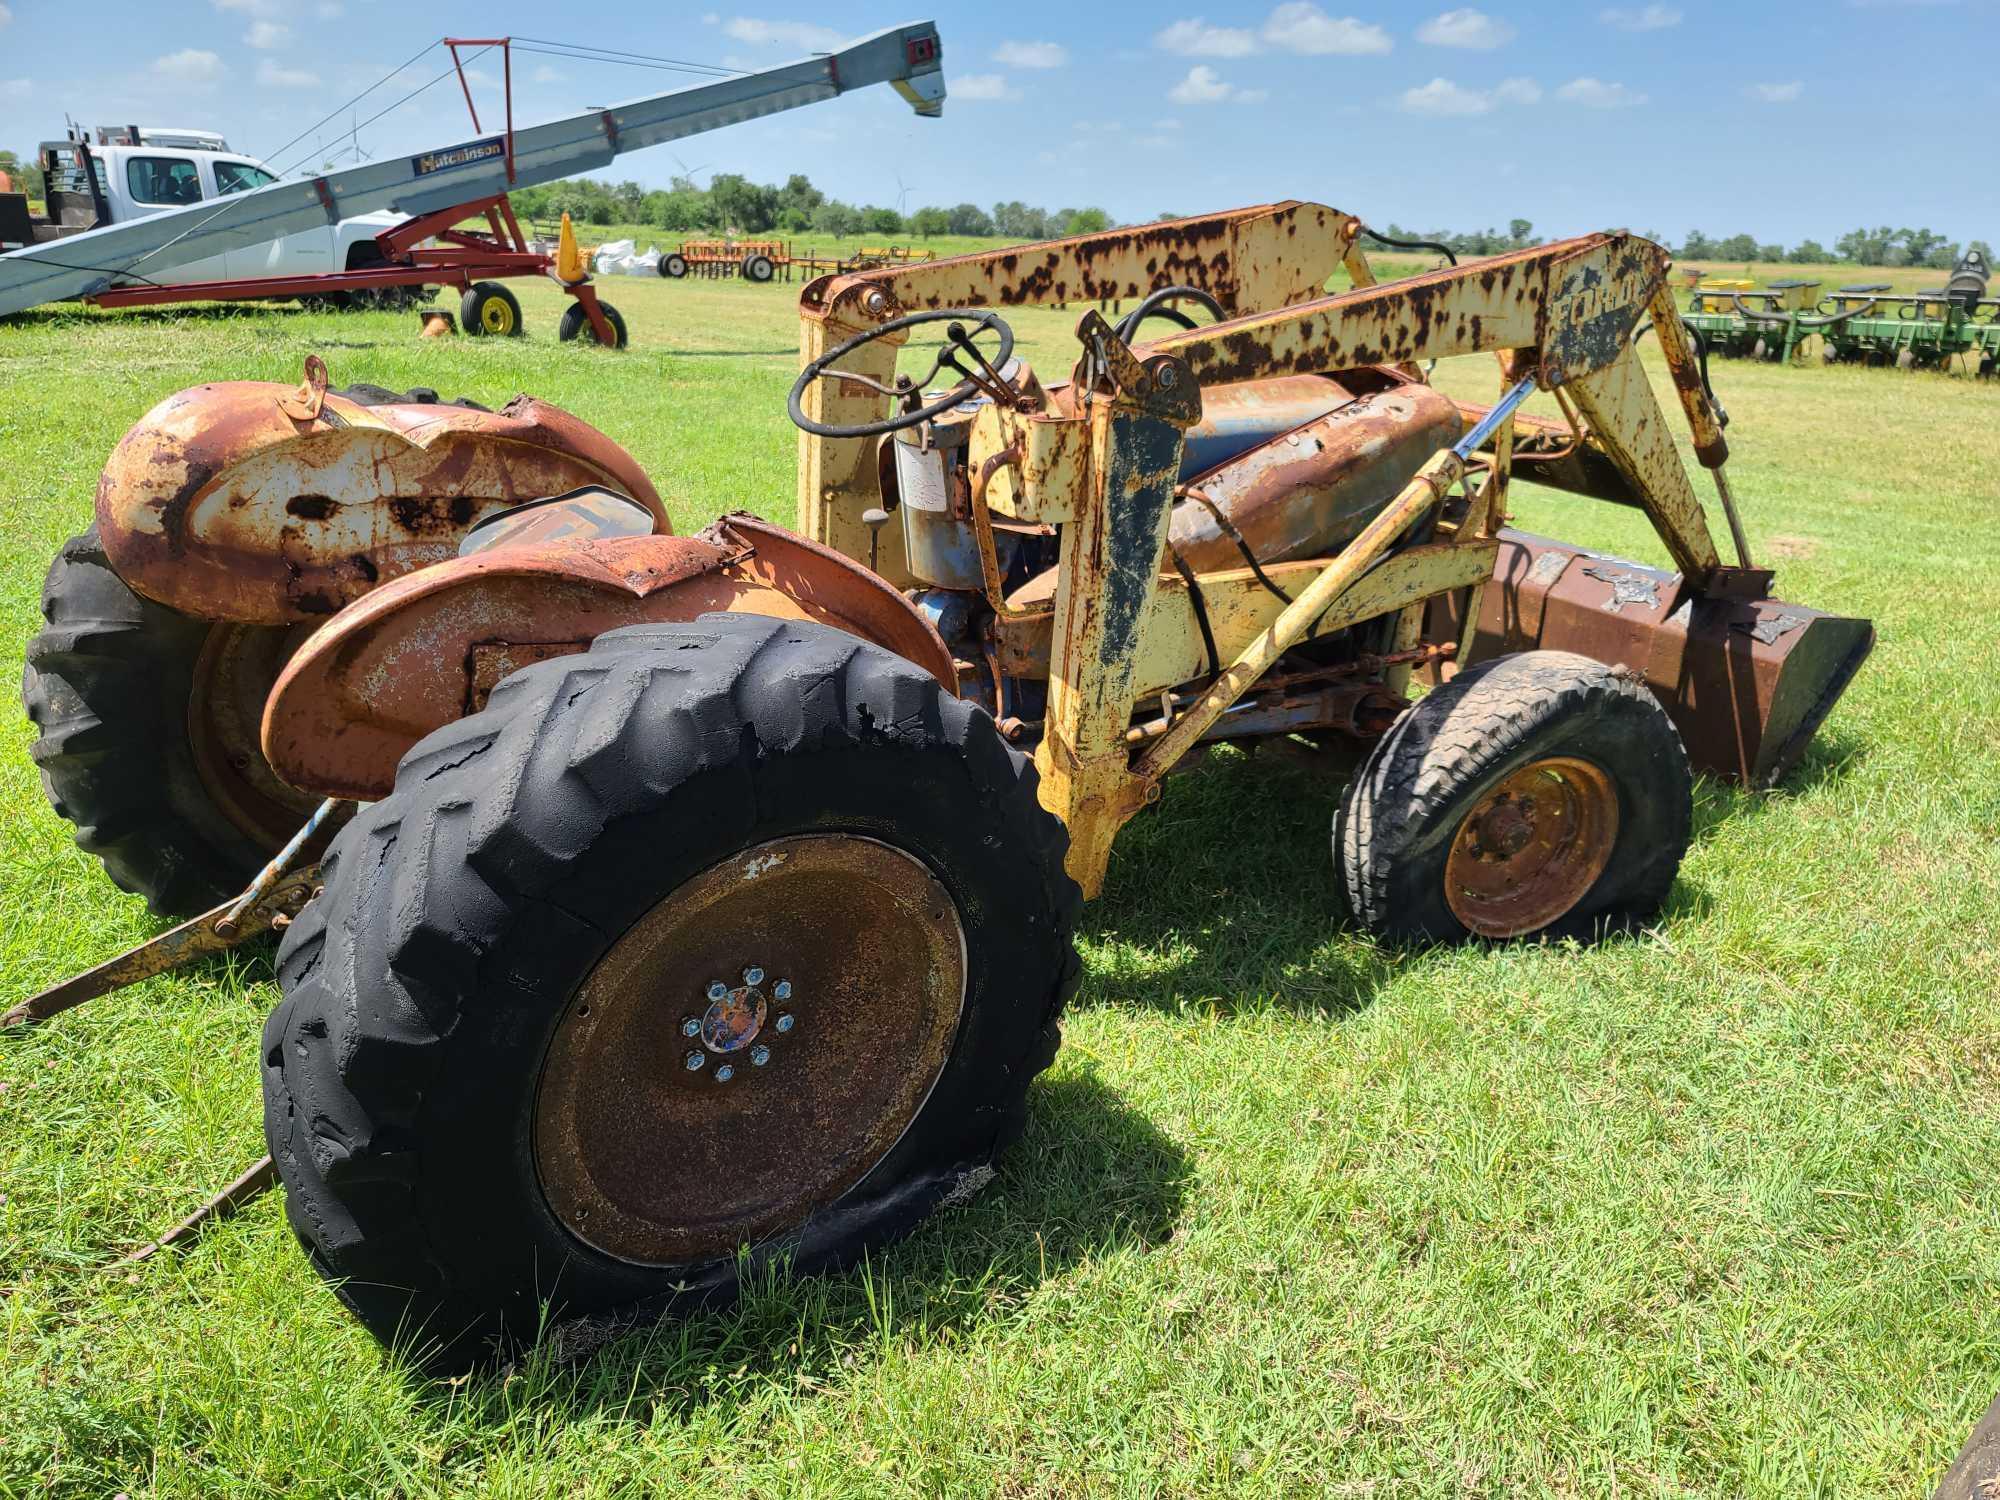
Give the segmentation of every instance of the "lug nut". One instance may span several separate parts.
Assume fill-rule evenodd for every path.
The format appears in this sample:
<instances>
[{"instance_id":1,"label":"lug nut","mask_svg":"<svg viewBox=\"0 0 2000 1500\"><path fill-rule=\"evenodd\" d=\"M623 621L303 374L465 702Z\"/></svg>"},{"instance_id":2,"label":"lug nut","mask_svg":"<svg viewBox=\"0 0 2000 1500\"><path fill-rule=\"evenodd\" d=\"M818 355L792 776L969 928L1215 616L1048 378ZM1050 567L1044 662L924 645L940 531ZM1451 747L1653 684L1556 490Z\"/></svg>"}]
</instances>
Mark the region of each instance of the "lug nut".
<instances>
[{"instance_id":1,"label":"lug nut","mask_svg":"<svg viewBox=\"0 0 2000 1500\"><path fill-rule=\"evenodd\" d=\"M743 978L746 985L753 986L761 984L764 978L764 972L761 967L752 966L743 970Z\"/></svg>"},{"instance_id":2,"label":"lug nut","mask_svg":"<svg viewBox=\"0 0 2000 1500\"><path fill-rule=\"evenodd\" d=\"M786 1033L793 1029L795 1021L793 1016L788 1013L779 1015L776 1021L776 1030L781 1033Z\"/></svg>"},{"instance_id":3,"label":"lug nut","mask_svg":"<svg viewBox=\"0 0 2000 1500\"><path fill-rule=\"evenodd\" d=\"M760 1067L767 1063L770 1055L768 1047L759 1044L751 1049L750 1058L753 1065Z\"/></svg>"},{"instance_id":4,"label":"lug nut","mask_svg":"<svg viewBox=\"0 0 2000 1500\"><path fill-rule=\"evenodd\" d=\"M727 1083L734 1075L734 1068L728 1064L723 1064L716 1069L713 1076L718 1083Z\"/></svg>"},{"instance_id":5,"label":"lug nut","mask_svg":"<svg viewBox=\"0 0 2000 1500\"><path fill-rule=\"evenodd\" d=\"M788 1000L792 994L792 986L789 980L779 980L775 986L773 992L774 997L781 1001Z\"/></svg>"},{"instance_id":6,"label":"lug nut","mask_svg":"<svg viewBox=\"0 0 2000 1500\"><path fill-rule=\"evenodd\" d=\"M685 1058L685 1067L690 1071L699 1071L705 1064L705 1053L699 1050L689 1051Z\"/></svg>"}]
</instances>

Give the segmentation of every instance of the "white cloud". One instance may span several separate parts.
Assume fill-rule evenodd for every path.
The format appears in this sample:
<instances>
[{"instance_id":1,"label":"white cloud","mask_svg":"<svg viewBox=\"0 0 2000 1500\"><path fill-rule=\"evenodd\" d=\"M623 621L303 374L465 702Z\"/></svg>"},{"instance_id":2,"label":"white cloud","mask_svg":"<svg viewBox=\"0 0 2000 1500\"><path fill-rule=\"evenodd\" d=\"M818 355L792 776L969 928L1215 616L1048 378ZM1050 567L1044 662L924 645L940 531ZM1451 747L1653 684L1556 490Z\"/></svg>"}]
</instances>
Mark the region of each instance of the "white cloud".
<instances>
[{"instance_id":1,"label":"white cloud","mask_svg":"<svg viewBox=\"0 0 2000 1500\"><path fill-rule=\"evenodd\" d=\"M1053 69L1065 66L1069 60L1069 53L1061 43L1041 41L1005 41L994 51L994 60L1004 65L1034 69Z\"/></svg>"},{"instance_id":2,"label":"white cloud","mask_svg":"<svg viewBox=\"0 0 2000 1500\"><path fill-rule=\"evenodd\" d=\"M1636 106L1647 102L1647 96L1631 89L1621 83L1607 83L1586 75L1570 81L1556 90L1557 97L1565 101L1595 108L1607 109Z\"/></svg>"},{"instance_id":3,"label":"white cloud","mask_svg":"<svg viewBox=\"0 0 2000 1500\"><path fill-rule=\"evenodd\" d=\"M1679 9L1661 4L1649 4L1636 8L1609 8L1600 12L1599 20L1604 24L1628 31L1642 32L1672 28L1679 25L1685 16Z\"/></svg>"},{"instance_id":4,"label":"white cloud","mask_svg":"<svg viewBox=\"0 0 2000 1500\"><path fill-rule=\"evenodd\" d=\"M1512 25L1472 8L1462 8L1446 12L1424 23L1416 32L1418 40L1429 45L1476 50L1491 50L1511 41L1517 33Z\"/></svg>"},{"instance_id":5,"label":"white cloud","mask_svg":"<svg viewBox=\"0 0 2000 1500\"><path fill-rule=\"evenodd\" d=\"M1178 130L1182 128L1182 121L1174 117L1165 117L1154 121L1151 128L1158 131Z\"/></svg>"},{"instance_id":6,"label":"white cloud","mask_svg":"<svg viewBox=\"0 0 2000 1500\"><path fill-rule=\"evenodd\" d=\"M1188 74L1169 91L1168 97L1172 102L1183 105L1221 103L1259 104L1270 98L1267 90L1241 88L1225 80L1212 68L1206 65L1196 65L1189 70ZM1179 128L1176 121L1171 128Z\"/></svg>"},{"instance_id":7,"label":"white cloud","mask_svg":"<svg viewBox=\"0 0 2000 1500\"><path fill-rule=\"evenodd\" d=\"M26 77L0 80L0 99L17 100L24 100L33 92L33 83Z\"/></svg>"},{"instance_id":8,"label":"white cloud","mask_svg":"<svg viewBox=\"0 0 2000 1500\"><path fill-rule=\"evenodd\" d=\"M225 71L218 55L211 51L189 48L156 59L152 65L153 73L173 83L187 88L204 89L211 87L223 77Z\"/></svg>"},{"instance_id":9,"label":"white cloud","mask_svg":"<svg viewBox=\"0 0 2000 1500\"><path fill-rule=\"evenodd\" d=\"M1512 77L1502 81L1490 90L1469 88L1439 76L1425 85L1405 90L1398 103L1405 112L1438 117L1460 117L1482 115L1504 105L1533 105L1543 97L1541 87L1531 78Z\"/></svg>"},{"instance_id":10,"label":"white cloud","mask_svg":"<svg viewBox=\"0 0 2000 1500\"><path fill-rule=\"evenodd\" d=\"M1484 114L1492 108L1492 98L1483 91L1465 88L1442 77L1436 77L1425 85L1405 90L1400 98L1400 107L1407 112L1435 116L1466 116Z\"/></svg>"},{"instance_id":11,"label":"white cloud","mask_svg":"<svg viewBox=\"0 0 2000 1500\"><path fill-rule=\"evenodd\" d=\"M245 44L256 50L274 50L286 45L290 38L290 29L283 24L266 20L259 20L254 22L244 39Z\"/></svg>"},{"instance_id":12,"label":"white cloud","mask_svg":"<svg viewBox=\"0 0 2000 1500\"><path fill-rule=\"evenodd\" d=\"M283 67L272 59L267 58L260 61L257 72L256 79L260 86L284 88L301 88L316 87L320 81L316 74L308 70Z\"/></svg>"},{"instance_id":13,"label":"white cloud","mask_svg":"<svg viewBox=\"0 0 2000 1500\"><path fill-rule=\"evenodd\" d=\"M1009 85L1006 78L999 74L962 74L948 80L947 90L950 97L961 100L1000 101L1019 99L1020 93Z\"/></svg>"},{"instance_id":14,"label":"white cloud","mask_svg":"<svg viewBox=\"0 0 2000 1500\"><path fill-rule=\"evenodd\" d=\"M1391 52L1393 44L1383 27L1349 18L1333 18L1307 0L1292 0L1273 9L1262 30L1263 40L1273 47L1290 52L1312 55L1373 55Z\"/></svg>"},{"instance_id":15,"label":"white cloud","mask_svg":"<svg viewBox=\"0 0 2000 1500\"><path fill-rule=\"evenodd\" d=\"M753 45L784 46L807 52L833 51L849 38L845 33L809 22L775 21L739 17L730 19L723 27L724 33L734 40Z\"/></svg>"},{"instance_id":16,"label":"white cloud","mask_svg":"<svg viewBox=\"0 0 2000 1500\"><path fill-rule=\"evenodd\" d=\"M315 7L315 14L318 19L330 21L341 18L344 14L344 7L339 0L320 0Z\"/></svg>"},{"instance_id":17,"label":"white cloud","mask_svg":"<svg viewBox=\"0 0 2000 1500\"><path fill-rule=\"evenodd\" d=\"M1176 21L1155 36L1155 46L1185 56L1230 58L1249 55L1257 49L1256 37L1245 29L1211 26L1201 17Z\"/></svg>"},{"instance_id":18,"label":"white cloud","mask_svg":"<svg viewBox=\"0 0 2000 1500\"><path fill-rule=\"evenodd\" d=\"M1797 80L1779 83L1764 82L1751 85L1745 90L1746 96L1756 101L1769 104L1786 104L1795 102L1802 96L1803 83Z\"/></svg>"},{"instance_id":19,"label":"white cloud","mask_svg":"<svg viewBox=\"0 0 2000 1500\"><path fill-rule=\"evenodd\" d=\"M0 3L0 29L11 23L13 16L10 7L4 3Z\"/></svg>"},{"instance_id":20,"label":"white cloud","mask_svg":"<svg viewBox=\"0 0 2000 1500\"><path fill-rule=\"evenodd\" d=\"M233 12L254 17L273 17L279 13L280 7L276 0L212 0L213 8L220 12Z\"/></svg>"},{"instance_id":21,"label":"white cloud","mask_svg":"<svg viewBox=\"0 0 2000 1500\"><path fill-rule=\"evenodd\" d=\"M536 67L532 75L532 82L541 85L557 84L567 81L567 75L550 66L544 65Z\"/></svg>"}]
</instances>

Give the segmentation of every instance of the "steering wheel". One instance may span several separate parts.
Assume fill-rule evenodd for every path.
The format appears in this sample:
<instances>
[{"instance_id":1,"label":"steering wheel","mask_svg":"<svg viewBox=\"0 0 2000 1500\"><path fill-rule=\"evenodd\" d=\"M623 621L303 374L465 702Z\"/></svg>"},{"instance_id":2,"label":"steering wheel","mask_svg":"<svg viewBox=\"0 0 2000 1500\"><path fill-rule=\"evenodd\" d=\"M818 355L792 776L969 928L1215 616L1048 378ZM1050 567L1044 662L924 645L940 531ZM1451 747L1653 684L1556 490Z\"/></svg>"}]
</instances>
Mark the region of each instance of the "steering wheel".
<instances>
[{"instance_id":1,"label":"steering wheel","mask_svg":"<svg viewBox=\"0 0 2000 1500\"><path fill-rule=\"evenodd\" d=\"M852 438L879 435L913 427L932 419L981 392L1002 401L1010 392L1001 370L1014 350L1014 332L995 312L976 309L941 309L918 312L890 321L847 340L808 364L791 389L787 408L792 421L804 431L825 437ZM801 401L813 382L826 379L857 383L902 402L922 390L945 368L956 372L963 378L932 404L915 406L878 421L838 425L818 422L805 414ZM917 379L899 375L892 387L865 375L831 368L838 360L867 344L907 328L934 322L949 322L946 342L928 370ZM997 334L998 350L990 358L975 346L974 339L989 328ZM960 364L958 354L963 354L971 364ZM964 320L974 320L969 331Z\"/></svg>"}]
</instances>

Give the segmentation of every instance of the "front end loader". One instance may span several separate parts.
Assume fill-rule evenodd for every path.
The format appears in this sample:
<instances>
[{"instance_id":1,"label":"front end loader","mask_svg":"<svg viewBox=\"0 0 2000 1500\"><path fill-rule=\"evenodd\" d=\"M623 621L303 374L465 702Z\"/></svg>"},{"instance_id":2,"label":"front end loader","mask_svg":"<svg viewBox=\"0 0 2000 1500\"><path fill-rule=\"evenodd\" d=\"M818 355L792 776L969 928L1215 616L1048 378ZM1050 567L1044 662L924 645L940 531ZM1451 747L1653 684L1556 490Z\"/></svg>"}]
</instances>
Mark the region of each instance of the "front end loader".
<instances>
[{"instance_id":1,"label":"front end loader","mask_svg":"<svg viewBox=\"0 0 2000 1500\"><path fill-rule=\"evenodd\" d=\"M1389 942L1591 938L1655 917L1689 841L1694 769L1767 785L1793 765L1871 645L1869 625L1770 599L1734 508L1719 417L1666 291L1666 253L1629 234L1596 234L1377 286L1348 215L1294 203L812 282L801 297L799 535L739 513L690 538L672 535L642 477L609 461L566 490L453 507L454 555L426 566L389 548L340 553L275 483L259 489L286 565L259 574L263 615L302 587L339 609L282 652L260 716L259 765L316 811L233 902L13 1013L32 1020L249 930L285 928L264 1051L267 1142L292 1223L315 1265L370 1328L446 1368L531 1337L550 1317L655 1315L730 1295L747 1265L840 1266L977 1188L1016 1133L1080 968L1070 937L1122 827L1215 742L1291 737L1359 764L1331 812L1335 884L1361 926ZM1646 512L1675 568L1666 573L1505 529L1511 478L1536 474ZM205 499L257 460L248 450L227 471L174 489L184 568L130 574L134 596L173 610L214 608L173 588L228 546L230 506ZM1724 564L1635 346L1648 317L1739 548ZM1083 312L1075 368L1047 381L1014 353L1009 307L1133 300L1120 323ZM1434 357L1492 354L1501 392L1487 408L1446 401L1418 373ZM270 447L326 440L327 393L264 391L290 427ZM353 540L382 498L359 481L327 497ZM1520 411L1537 390L1557 397L1564 431ZM916 331L943 335L914 372L897 370ZM115 485L99 501L100 537L130 503Z\"/></svg>"}]
</instances>

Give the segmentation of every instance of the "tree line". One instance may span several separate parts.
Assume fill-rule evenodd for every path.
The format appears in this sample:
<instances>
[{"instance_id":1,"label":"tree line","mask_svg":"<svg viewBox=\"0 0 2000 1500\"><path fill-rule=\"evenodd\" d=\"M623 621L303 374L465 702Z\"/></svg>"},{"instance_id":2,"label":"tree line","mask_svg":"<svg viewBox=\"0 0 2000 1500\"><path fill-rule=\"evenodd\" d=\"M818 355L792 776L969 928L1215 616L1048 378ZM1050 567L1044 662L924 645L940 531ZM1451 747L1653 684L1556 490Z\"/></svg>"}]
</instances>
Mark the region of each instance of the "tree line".
<instances>
[{"instance_id":1,"label":"tree line","mask_svg":"<svg viewBox=\"0 0 2000 1500\"><path fill-rule=\"evenodd\" d=\"M644 225L672 232L817 233L835 237L945 234L1030 240L1093 232L1114 226L1112 218L1099 207L1075 207L1050 211L1010 200L986 208L966 202L952 207L928 206L906 213L881 205L853 205L827 195L802 174L792 174L783 185L754 183L741 174L721 173L703 187L687 176L675 176L666 189L648 189L633 181L610 183L584 177L518 190L511 195L517 211L537 219L552 219L567 211L576 222L593 225Z\"/></svg>"}]
</instances>

